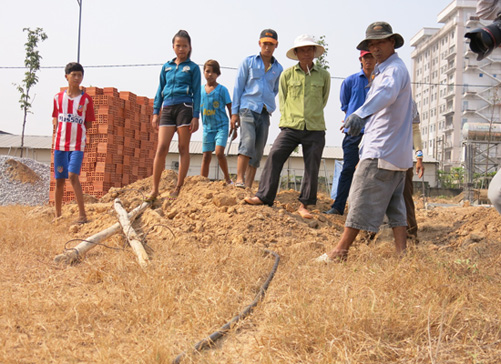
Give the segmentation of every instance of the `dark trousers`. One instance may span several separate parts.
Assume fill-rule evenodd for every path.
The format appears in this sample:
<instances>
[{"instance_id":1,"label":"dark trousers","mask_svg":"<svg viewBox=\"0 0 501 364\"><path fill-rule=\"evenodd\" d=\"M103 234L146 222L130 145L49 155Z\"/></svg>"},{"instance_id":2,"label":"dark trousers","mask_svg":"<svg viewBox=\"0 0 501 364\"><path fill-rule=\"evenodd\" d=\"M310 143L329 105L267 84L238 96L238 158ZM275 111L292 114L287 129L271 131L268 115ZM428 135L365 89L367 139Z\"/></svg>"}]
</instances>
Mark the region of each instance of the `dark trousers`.
<instances>
[{"instance_id":1,"label":"dark trousers","mask_svg":"<svg viewBox=\"0 0 501 364\"><path fill-rule=\"evenodd\" d=\"M336 198L331 207L335 208L342 216L344 214L346 203L351 185L355 168L359 161L359 145L363 136L363 134L356 136L351 136L346 134L342 142L343 154L343 168L339 179Z\"/></svg>"},{"instance_id":2,"label":"dark trousers","mask_svg":"<svg viewBox=\"0 0 501 364\"><path fill-rule=\"evenodd\" d=\"M273 144L269 155L262 172L258 191L255 195L266 204L272 207L278 190L280 179L280 175L284 164L296 147L301 144L302 148L304 163L304 170L303 181L299 197L299 201L305 205L315 205L317 200L318 174L322 154L325 143L325 131L319 131L297 130L287 128L283 128Z\"/></svg>"},{"instance_id":3,"label":"dark trousers","mask_svg":"<svg viewBox=\"0 0 501 364\"><path fill-rule=\"evenodd\" d=\"M417 232L418 228L415 213L415 207L412 196L413 194L413 183L412 181L414 172L414 168L412 167L406 171L404 190L403 194L406 208L407 220L407 234L412 236L417 237Z\"/></svg>"}]
</instances>

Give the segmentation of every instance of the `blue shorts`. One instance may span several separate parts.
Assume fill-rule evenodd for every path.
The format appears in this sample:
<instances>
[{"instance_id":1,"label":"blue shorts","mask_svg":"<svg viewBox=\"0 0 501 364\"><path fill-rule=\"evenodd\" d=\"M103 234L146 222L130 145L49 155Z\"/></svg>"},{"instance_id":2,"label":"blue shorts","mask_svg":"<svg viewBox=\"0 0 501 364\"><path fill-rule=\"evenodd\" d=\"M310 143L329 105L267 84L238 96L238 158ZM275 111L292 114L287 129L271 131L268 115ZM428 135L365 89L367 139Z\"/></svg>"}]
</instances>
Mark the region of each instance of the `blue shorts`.
<instances>
[{"instance_id":1,"label":"blue shorts","mask_svg":"<svg viewBox=\"0 0 501 364\"><path fill-rule=\"evenodd\" d=\"M261 114L254 112L248 109L241 109L239 114L240 118L240 125L241 129L240 134L240 141L238 150L238 154L244 155L250 157L249 165L255 168L258 168L263 155L264 148L268 137L268 132L270 124L270 114L264 109Z\"/></svg>"},{"instance_id":2,"label":"blue shorts","mask_svg":"<svg viewBox=\"0 0 501 364\"><path fill-rule=\"evenodd\" d=\"M403 191L406 171L393 171L378 168L378 159L363 159L359 164L355 172L348 198L348 213L345 226L356 229L374 232L378 232L379 228L383 221L385 213L387 215L390 227L407 226L407 220L405 202L403 196Z\"/></svg>"},{"instance_id":3,"label":"blue shorts","mask_svg":"<svg viewBox=\"0 0 501 364\"><path fill-rule=\"evenodd\" d=\"M54 173L56 179L67 179L69 172L75 174L80 175L81 167L83 159L84 152L80 151L62 151L54 150Z\"/></svg>"},{"instance_id":4,"label":"blue shorts","mask_svg":"<svg viewBox=\"0 0 501 364\"><path fill-rule=\"evenodd\" d=\"M216 131L206 131L205 127L203 133L203 153L208 152L213 152L216 146L226 147L227 142L229 129L227 124L226 127L223 127Z\"/></svg>"}]
</instances>

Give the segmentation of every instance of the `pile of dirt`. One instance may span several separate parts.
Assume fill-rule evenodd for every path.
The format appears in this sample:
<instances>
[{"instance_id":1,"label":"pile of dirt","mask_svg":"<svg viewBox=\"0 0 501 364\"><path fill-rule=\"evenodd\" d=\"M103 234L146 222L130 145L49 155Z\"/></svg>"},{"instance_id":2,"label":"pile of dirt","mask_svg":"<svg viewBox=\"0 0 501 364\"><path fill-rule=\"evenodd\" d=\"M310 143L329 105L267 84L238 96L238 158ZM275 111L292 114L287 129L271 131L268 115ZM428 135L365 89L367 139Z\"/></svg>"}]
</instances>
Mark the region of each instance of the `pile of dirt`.
<instances>
[{"instance_id":1,"label":"pile of dirt","mask_svg":"<svg viewBox=\"0 0 501 364\"><path fill-rule=\"evenodd\" d=\"M0 205L27 205L31 206L42 205L48 203L49 197L50 175L50 168L48 165L41 163L29 158L20 158L8 156L0 156Z\"/></svg>"},{"instance_id":2,"label":"pile of dirt","mask_svg":"<svg viewBox=\"0 0 501 364\"><path fill-rule=\"evenodd\" d=\"M22 183L29 183L34 184L40 180L40 177L30 168L26 165L22 163L18 160L13 159L9 159L4 162L10 167L6 167L6 175L12 180L16 180Z\"/></svg>"},{"instance_id":3,"label":"pile of dirt","mask_svg":"<svg viewBox=\"0 0 501 364\"><path fill-rule=\"evenodd\" d=\"M159 198L152 205L134 224L134 228L145 236L154 231L156 238L167 239L175 239L182 243L190 244L194 247L204 248L216 242L232 244L250 244L258 247L271 248L279 253L297 249L306 249L322 252L331 247L337 242L344 228L345 216L323 214L332 201L327 195L319 194L317 205L310 209L314 219L304 219L297 213L299 192L293 190L281 191L277 196L274 207L245 205L244 198L253 194L251 189L241 189L226 185L223 181L212 181L200 176L188 177L179 196L175 199L169 198L169 193L173 190L177 180L177 174L167 169L162 175ZM419 241L432 243L429 249L442 249L475 246L493 239L501 241L501 218L495 209L470 205L425 209L422 200L416 199L416 212L419 228ZM114 199L118 197L128 211L141 204L151 188L151 177L136 182L124 188L113 188L96 203L87 203L86 206L89 223L82 226L71 226L71 232L77 237L83 239L99 232L117 222L113 205ZM65 206L62 221L71 221L77 216L77 208L74 204ZM384 225L381 230L372 241L376 242L392 239L391 229ZM359 234L358 241L369 242L367 234Z\"/></svg>"},{"instance_id":4,"label":"pile of dirt","mask_svg":"<svg viewBox=\"0 0 501 364\"><path fill-rule=\"evenodd\" d=\"M292 190L279 192L274 207L246 205L243 199L253 193L250 189L242 189L227 185L222 181L213 181L201 176L186 177L185 185L176 199L169 198L169 193L174 187L177 180L177 173L166 169L162 176L160 187L161 194L149 209L135 222L135 227L145 234L152 229L163 238L171 240L173 235L179 240L202 248L216 242L226 242L230 244L251 244L263 247L270 247L279 252L286 247L310 244L321 250L328 244L337 240L343 228L344 218L339 216L328 217L321 212L329 207L330 199L322 197L313 210L313 219L303 219L296 211L299 206L298 192ZM96 203L86 205L89 222L81 227L71 226L72 232L82 238L90 236L108 227L116 222L113 207L113 200L118 197L128 211L139 205L151 189L151 177L136 182L124 188L113 188ZM63 208L63 220L74 218L77 206L71 205Z\"/></svg>"}]
</instances>

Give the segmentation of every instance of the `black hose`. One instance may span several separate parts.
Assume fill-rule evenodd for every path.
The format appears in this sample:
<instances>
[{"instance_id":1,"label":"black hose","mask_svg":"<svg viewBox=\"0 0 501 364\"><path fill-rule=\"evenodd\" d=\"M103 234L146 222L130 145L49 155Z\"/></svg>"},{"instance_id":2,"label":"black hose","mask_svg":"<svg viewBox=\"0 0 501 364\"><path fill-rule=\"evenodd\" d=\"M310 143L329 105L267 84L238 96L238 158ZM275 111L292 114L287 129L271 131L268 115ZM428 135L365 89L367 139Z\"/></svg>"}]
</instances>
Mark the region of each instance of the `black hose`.
<instances>
[{"instance_id":1,"label":"black hose","mask_svg":"<svg viewBox=\"0 0 501 364\"><path fill-rule=\"evenodd\" d=\"M194 351L197 352L210 347L219 339L228 333L229 330L240 320L248 316L263 297L277 270L280 259L279 255L272 251L266 249L265 252L274 256L275 258L275 262L271 271L268 277L256 295L252 303L245 307L243 311L234 317L217 331L216 331L206 338L198 342L194 347ZM182 352L173 360L173 364L178 364L186 356L186 352Z\"/></svg>"}]
</instances>

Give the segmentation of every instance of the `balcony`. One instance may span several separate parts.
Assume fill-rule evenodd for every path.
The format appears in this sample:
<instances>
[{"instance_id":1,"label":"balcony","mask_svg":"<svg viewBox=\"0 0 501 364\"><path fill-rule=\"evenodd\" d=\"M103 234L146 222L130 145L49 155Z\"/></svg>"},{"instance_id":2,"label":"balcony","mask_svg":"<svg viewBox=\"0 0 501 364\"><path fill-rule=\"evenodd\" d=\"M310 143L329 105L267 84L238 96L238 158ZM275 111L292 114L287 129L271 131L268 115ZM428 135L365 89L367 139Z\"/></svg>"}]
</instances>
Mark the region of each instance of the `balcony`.
<instances>
[{"instance_id":1,"label":"balcony","mask_svg":"<svg viewBox=\"0 0 501 364\"><path fill-rule=\"evenodd\" d=\"M456 67L455 65L451 65L450 68L449 66L445 72L445 74L449 75L455 72L456 71Z\"/></svg>"},{"instance_id":2,"label":"balcony","mask_svg":"<svg viewBox=\"0 0 501 364\"><path fill-rule=\"evenodd\" d=\"M448 116L452 116L454 113L454 108L452 107L450 107L446 109L442 115L446 117Z\"/></svg>"},{"instance_id":3,"label":"balcony","mask_svg":"<svg viewBox=\"0 0 501 364\"><path fill-rule=\"evenodd\" d=\"M462 96L464 97L462 98L474 97L478 94L477 93L476 91L472 91L467 90L465 91L464 91Z\"/></svg>"},{"instance_id":4,"label":"balcony","mask_svg":"<svg viewBox=\"0 0 501 364\"><path fill-rule=\"evenodd\" d=\"M462 115L465 116L476 114L476 110L475 109L467 108L462 111Z\"/></svg>"},{"instance_id":5,"label":"balcony","mask_svg":"<svg viewBox=\"0 0 501 364\"><path fill-rule=\"evenodd\" d=\"M479 25L480 18L477 16L470 16L470 18L466 21L465 26L468 28L477 28Z\"/></svg>"},{"instance_id":6,"label":"balcony","mask_svg":"<svg viewBox=\"0 0 501 364\"><path fill-rule=\"evenodd\" d=\"M478 69L478 65L476 64L467 64L469 63L465 64L465 69L463 70L468 71L477 71Z\"/></svg>"},{"instance_id":7,"label":"balcony","mask_svg":"<svg viewBox=\"0 0 501 364\"><path fill-rule=\"evenodd\" d=\"M449 61L454 58L456 58L454 57L458 54L457 53L454 49L453 51L449 51L449 53L445 58L445 60Z\"/></svg>"}]
</instances>

